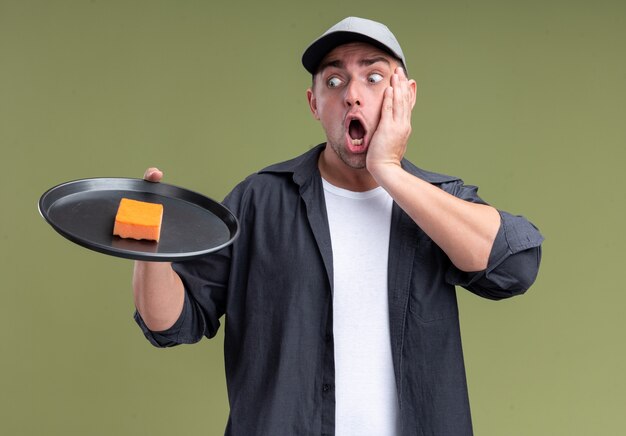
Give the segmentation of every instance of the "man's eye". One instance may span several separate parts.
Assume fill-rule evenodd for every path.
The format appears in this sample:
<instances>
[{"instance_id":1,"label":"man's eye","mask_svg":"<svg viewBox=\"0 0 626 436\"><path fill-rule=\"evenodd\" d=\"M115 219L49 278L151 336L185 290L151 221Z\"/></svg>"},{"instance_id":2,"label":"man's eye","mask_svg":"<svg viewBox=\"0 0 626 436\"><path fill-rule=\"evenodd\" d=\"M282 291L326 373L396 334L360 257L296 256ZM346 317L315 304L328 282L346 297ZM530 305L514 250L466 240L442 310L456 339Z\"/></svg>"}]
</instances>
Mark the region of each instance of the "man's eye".
<instances>
[{"instance_id":1,"label":"man's eye","mask_svg":"<svg viewBox=\"0 0 626 436\"><path fill-rule=\"evenodd\" d=\"M342 83L342 80L336 77L330 77L332 78L328 79L327 84L329 88L335 88L339 87Z\"/></svg>"},{"instance_id":2,"label":"man's eye","mask_svg":"<svg viewBox=\"0 0 626 436\"><path fill-rule=\"evenodd\" d=\"M368 82L371 83L377 83L383 80L383 76L377 73L374 73L368 76Z\"/></svg>"}]
</instances>

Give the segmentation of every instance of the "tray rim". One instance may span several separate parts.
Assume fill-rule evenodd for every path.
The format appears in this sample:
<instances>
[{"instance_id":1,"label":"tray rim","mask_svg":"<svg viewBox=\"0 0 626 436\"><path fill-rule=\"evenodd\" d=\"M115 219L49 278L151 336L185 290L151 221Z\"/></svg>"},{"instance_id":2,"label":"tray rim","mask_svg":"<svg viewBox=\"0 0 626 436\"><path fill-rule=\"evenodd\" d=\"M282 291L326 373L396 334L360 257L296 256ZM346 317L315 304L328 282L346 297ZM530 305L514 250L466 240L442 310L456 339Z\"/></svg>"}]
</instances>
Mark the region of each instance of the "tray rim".
<instances>
[{"instance_id":1,"label":"tray rim","mask_svg":"<svg viewBox=\"0 0 626 436\"><path fill-rule=\"evenodd\" d=\"M237 217L223 204L205 195L192 190L168 183L158 182L152 182L139 178L117 177L92 177L72 180L60 183L48 189L41 195L37 204L39 214L57 233L74 243L90 250L117 257L143 261L164 262L189 260L218 251L232 244L238 237L240 233L240 226ZM53 221L48 214L50 210L58 200L79 192L75 192L52 199L53 194L57 194L64 189L75 185L92 182L97 184L108 181L112 181L132 185L154 186L155 190L129 189L121 188L99 189L99 191L121 191L125 190L155 194L187 202L210 212L223 222L230 232L229 238L225 243L203 250L178 253L167 252L163 253L150 253L123 249L86 240L63 228ZM181 197L174 197L158 191L164 191L173 190L202 200L210 204L215 209L209 209L198 204L187 200ZM219 215L214 211L219 210Z\"/></svg>"}]
</instances>

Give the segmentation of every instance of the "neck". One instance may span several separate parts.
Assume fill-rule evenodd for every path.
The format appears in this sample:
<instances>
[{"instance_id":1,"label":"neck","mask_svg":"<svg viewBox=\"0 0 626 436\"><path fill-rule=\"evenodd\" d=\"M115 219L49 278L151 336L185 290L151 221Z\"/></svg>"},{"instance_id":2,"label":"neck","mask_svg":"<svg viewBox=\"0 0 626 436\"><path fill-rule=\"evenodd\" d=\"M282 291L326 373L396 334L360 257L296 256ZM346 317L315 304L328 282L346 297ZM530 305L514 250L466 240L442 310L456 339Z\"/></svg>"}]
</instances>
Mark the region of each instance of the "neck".
<instances>
[{"instance_id":1,"label":"neck","mask_svg":"<svg viewBox=\"0 0 626 436\"><path fill-rule=\"evenodd\" d=\"M353 168L349 166L340 159L328 144L320 155L318 162L318 166L321 176L331 184L338 187L355 192L364 192L375 188L379 186L378 184L366 168Z\"/></svg>"}]
</instances>

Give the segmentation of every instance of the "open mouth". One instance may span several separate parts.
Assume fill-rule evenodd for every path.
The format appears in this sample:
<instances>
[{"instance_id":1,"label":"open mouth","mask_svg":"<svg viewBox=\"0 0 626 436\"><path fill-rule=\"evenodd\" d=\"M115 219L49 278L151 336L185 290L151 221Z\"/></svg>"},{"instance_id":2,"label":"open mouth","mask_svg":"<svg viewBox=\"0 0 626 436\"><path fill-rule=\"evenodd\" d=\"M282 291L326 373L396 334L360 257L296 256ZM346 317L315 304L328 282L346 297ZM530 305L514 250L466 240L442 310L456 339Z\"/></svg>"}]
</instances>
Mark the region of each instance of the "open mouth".
<instances>
[{"instance_id":1,"label":"open mouth","mask_svg":"<svg viewBox=\"0 0 626 436\"><path fill-rule=\"evenodd\" d=\"M364 139L366 132L364 127L361 122L357 119L352 119L349 124L348 128L348 132L352 145L363 145Z\"/></svg>"}]
</instances>

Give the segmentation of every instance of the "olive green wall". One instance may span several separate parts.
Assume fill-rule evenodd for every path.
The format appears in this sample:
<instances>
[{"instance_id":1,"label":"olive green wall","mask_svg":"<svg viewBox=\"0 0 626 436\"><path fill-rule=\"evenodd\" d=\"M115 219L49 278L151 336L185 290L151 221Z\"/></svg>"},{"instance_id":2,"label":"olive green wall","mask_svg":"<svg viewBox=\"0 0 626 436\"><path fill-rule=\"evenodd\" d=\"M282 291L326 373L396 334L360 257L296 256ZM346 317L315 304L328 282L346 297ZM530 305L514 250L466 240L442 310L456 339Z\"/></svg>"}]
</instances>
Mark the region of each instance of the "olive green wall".
<instances>
[{"instance_id":1,"label":"olive green wall","mask_svg":"<svg viewBox=\"0 0 626 436\"><path fill-rule=\"evenodd\" d=\"M621 435L626 432L625 288L620 278L623 264L625 198L621 185L626 154L626 1L335 1L301 2L119 1L0 1L0 188L2 209L0 233L0 435L217 435L223 432L227 414L221 339L162 351L151 347L134 323L130 282L132 262L91 252L60 237L39 216L35 203L46 189L63 181L96 176L140 177L147 166L156 164L166 172L166 181L221 199L239 179L267 164L291 157L324 140L321 129L309 114L304 92L310 80L298 61L304 47L327 27L349 14L386 21L403 44L411 75L419 81L419 96L408 157L424 168L462 176L467 183L480 185L482 196L494 206L532 218L546 236L542 269L535 287L524 296L495 304L459 290L463 339L476 435L481 436Z\"/></svg>"}]
</instances>

